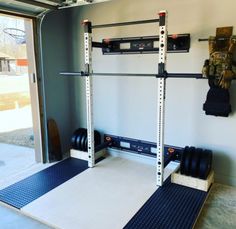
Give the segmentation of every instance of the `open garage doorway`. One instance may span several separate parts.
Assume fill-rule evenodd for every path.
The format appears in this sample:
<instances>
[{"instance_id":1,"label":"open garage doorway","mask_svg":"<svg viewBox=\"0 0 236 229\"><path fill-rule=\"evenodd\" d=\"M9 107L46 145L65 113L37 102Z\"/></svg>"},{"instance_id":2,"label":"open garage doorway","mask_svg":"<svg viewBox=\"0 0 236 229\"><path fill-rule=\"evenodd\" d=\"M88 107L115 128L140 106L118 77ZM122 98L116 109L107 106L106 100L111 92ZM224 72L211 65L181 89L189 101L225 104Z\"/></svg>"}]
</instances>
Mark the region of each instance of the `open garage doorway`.
<instances>
[{"instance_id":1,"label":"open garage doorway","mask_svg":"<svg viewBox=\"0 0 236 229\"><path fill-rule=\"evenodd\" d=\"M38 92L35 59L34 50L33 23L32 19L5 14L0 14L0 189L2 183L30 168L38 162L42 162L42 150L39 111Z\"/></svg>"}]
</instances>

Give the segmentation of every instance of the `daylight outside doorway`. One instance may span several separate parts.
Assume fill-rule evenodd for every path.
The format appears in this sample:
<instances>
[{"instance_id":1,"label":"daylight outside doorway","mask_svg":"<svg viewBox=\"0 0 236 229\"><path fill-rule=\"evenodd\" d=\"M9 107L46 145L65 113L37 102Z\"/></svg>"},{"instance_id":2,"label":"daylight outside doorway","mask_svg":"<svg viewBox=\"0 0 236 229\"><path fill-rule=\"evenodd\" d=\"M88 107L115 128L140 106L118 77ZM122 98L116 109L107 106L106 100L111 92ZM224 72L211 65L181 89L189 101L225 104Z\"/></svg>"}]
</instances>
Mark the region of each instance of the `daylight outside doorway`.
<instances>
[{"instance_id":1,"label":"daylight outside doorway","mask_svg":"<svg viewBox=\"0 0 236 229\"><path fill-rule=\"evenodd\" d=\"M2 182L10 177L16 175L24 170L29 168L36 163L35 156L35 141L33 129L32 108L31 104L32 102L29 75L29 68L26 37L26 26L29 21L29 19L2 14L0 14L0 188Z\"/></svg>"}]
</instances>

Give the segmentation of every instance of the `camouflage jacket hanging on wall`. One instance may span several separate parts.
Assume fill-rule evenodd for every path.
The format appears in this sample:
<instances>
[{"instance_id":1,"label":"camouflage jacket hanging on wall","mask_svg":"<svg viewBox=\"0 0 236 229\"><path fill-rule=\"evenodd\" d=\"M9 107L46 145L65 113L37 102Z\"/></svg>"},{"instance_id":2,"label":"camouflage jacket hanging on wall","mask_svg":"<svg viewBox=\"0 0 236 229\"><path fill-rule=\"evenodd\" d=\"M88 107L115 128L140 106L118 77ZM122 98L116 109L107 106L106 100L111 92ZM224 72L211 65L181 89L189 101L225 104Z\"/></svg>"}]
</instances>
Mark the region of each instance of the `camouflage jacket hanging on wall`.
<instances>
[{"instance_id":1,"label":"camouflage jacket hanging on wall","mask_svg":"<svg viewBox=\"0 0 236 229\"><path fill-rule=\"evenodd\" d=\"M209 39L209 53L210 55L209 60L206 60L203 69L202 74L203 72L203 76L208 78L210 82L210 86L218 86L222 88L227 89L230 87L232 79L236 77L236 69L234 61L233 62L234 57L234 53L236 50L236 37L234 36L229 37L231 38L227 38L211 37Z\"/></svg>"}]
</instances>

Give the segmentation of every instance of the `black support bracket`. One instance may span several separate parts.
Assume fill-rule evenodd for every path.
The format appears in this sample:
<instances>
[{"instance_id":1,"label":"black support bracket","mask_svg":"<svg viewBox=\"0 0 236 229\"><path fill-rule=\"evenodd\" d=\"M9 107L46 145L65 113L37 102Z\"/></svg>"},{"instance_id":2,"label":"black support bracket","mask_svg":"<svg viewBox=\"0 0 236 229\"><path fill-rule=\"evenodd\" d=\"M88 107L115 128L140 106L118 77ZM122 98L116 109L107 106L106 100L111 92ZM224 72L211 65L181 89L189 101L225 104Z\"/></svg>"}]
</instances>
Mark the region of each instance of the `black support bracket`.
<instances>
[{"instance_id":1,"label":"black support bracket","mask_svg":"<svg viewBox=\"0 0 236 229\"><path fill-rule=\"evenodd\" d=\"M104 55L115 54L133 54L158 53L159 51L159 36L145 36L143 37L139 37L119 38L107 39L103 39L102 43L104 44L102 50L102 51ZM170 53L184 53L189 52L190 46L190 34L178 34L174 35L169 35L168 38L168 44L167 51Z\"/></svg>"},{"instance_id":2,"label":"black support bracket","mask_svg":"<svg viewBox=\"0 0 236 229\"><path fill-rule=\"evenodd\" d=\"M123 151L126 151L132 153L146 156L156 158L156 147L157 147L156 143L141 140L128 138L124 137L105 134L104 137L104 143L107 144L107 147ZM180 161L182 152L182 148L181 147L171 146L165 145L164 154L165 159L164 164L166 166L172 161Z\"/></svg>"}]
</instances>

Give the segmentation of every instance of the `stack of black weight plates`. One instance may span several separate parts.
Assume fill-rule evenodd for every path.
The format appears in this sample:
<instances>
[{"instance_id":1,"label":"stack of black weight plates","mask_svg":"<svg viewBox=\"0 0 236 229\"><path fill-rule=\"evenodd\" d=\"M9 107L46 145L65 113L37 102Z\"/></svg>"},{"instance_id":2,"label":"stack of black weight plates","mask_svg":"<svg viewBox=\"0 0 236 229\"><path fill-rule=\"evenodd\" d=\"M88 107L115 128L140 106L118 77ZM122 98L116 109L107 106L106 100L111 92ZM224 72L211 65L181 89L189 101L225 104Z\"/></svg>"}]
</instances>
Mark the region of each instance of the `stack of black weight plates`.
<instances>
[{"instance_id":1,"label":"stack of black weight plates","mask_svg":"<svg viewBox=\"0 0 236 229\"><path fill-rule=\"evenodd\" d=\"M190 176L202 179L207 179L212 167L212 151L208 150L204 150L200 148L198 148L186 146L183 151L182 154L181 162L180 167L180 173L186 175L186 176Z\"/></svg>"},{"instance_id":2,"label":"stack of black weight plates","mask_svg":"<svg viewBox=\"0 0 236 229\"><path fill-rule=\"evenodd\" d=\"M79 128L74 132L72 137L71 140L71 144L73 149L84 151L86 152L88 147L88 142L87 129L83 128ZM94 133L95 147L101 144L101 136L99 132L95 130Z\"/></svg>"}]
</instances>

